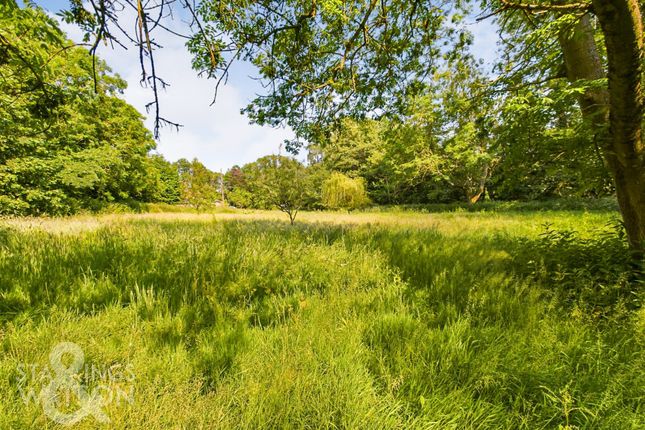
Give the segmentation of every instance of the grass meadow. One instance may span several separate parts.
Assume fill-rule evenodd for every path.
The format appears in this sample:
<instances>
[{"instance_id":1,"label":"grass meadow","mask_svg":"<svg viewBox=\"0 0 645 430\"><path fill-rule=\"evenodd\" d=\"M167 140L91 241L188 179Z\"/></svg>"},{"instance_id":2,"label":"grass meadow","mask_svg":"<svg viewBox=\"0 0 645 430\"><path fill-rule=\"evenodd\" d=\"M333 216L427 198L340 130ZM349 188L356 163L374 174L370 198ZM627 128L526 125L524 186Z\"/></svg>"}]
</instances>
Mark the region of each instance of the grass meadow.
<instances>
[{"instance_id":1,"label":"grass meadow","mask_svg":"<svg viewBox=\"0 0 645 430\"><path fill-rule=\"evenodd\" d=\"M81 386L96 394L104 420L86 411L72 428L305 429L645 429L645 317L642 272L633 267L613 209L516 210L490 207L480 212L454 210L432 213L404 210L345 213L301 213L292 228L280 212L165 213L80 216L64 219L7 219L0 222L0 429L67 429L45 413L43 405L50 383L58 394L57 410L72 413L83 408L82 395L63 395ZM50 352L59 342L73 342L82 348L84 368L71 375L52 372ZM70 357L62 357L64 368L71 369Z\"/></svg>"}]
</instances>

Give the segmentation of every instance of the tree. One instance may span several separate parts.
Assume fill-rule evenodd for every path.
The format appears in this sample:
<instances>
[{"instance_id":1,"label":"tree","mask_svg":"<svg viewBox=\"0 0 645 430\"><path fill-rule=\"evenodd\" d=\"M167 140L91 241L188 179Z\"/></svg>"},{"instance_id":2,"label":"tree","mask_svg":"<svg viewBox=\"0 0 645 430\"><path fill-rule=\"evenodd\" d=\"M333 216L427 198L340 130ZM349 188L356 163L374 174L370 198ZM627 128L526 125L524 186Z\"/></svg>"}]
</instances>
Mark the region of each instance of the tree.
<instances>
[{"instance_id":1,"label":"tree","mask_svg":"<svg viewBox=\"0 0 645 430\"><path fill-rule=\"evenodd\" d=\"M248 188L245 174L241 168L237 165L229 169L224 176L224 180L225 196L228 203L235 207L247 208L252 206L252 197L251 192Z\"/></svg>"},{"instance_id":2,"label":"tree","mask_svg":"<svg viewBox=\"0 0 645 430\"><path fill-rule=\"evenodd\" d=\"M478 69L477 63L471 58L465 56L453 64L452 68L437 71L428 82L428 92L420 96L410 97L405 110L400 117L357 121L345 119L331 134L330 141L323 146L323 161L331 171L337 171L364 178L371 197L379 203L423 203L459 199L474 203L483 195L497 158L491 151L496 125L492 119L493 103L491 96L481 93L487 83Z\"/></svg>"},{"instance_id":3,"label":"tree","mask_svg":"<svg viewBox=\"0 0 645 430\"><path fill-rule=\"evenodd\" d=\"M415 182L414 173L405 167L412 157L415 148L412 142L408 141L400 145L399 137L388 133L388 128L394 124L386 120L374 120L370 119L354 120L348 118L341 121L331 134L327 140L321 143L322 161L323 166L330 172L339 172L351 178L362 178L372 199L381 204L387 204L398 203L407 196L413 195L408 185Z\"/></svg>"},{"instance_id":4,"label":"tree","mask_svg":"<svg viewBox=\"0 0 645 430\"><path fill-rule=\"evenodd\" d=\"M501 100L498 112L498 124L494 129L494 137L491 149L498 161L488 187L491 197L497 199L537 199L568 196L596 197L606 195L612 195L614 191L610 174L604 165L602 156L594 144L592 135L585 124L577 104L577 93L569 90L570 85L562 80L552 80L542 86L524 86L513 91Z\"/></svg>"},{"instance_id":5,"label":"tree","mask_svg":"<svg viewBox=\"0 0 645 430\"><path fill-rule=\"evenodd\" d=\"M331 174L327 180L323 183L322 192L322 201L325 206L332 209L357 209L365 206L370 203L365 190L364 182L362 178L351 178L341 173L336 173Z\"/></svg>"},{"instance_id":6,"label":"tree","mask_svg":"<svg viewBox=\"0 0 645 430\"><path fill-rule=\"evenodd\" d=\"M260 181L260 186L271 203L281 211L286 213L289 217L291 225L293 225L298 212L309 203L312 198L309 180L305 167L299 162L293 158L278 156L268 156L261 159L265 167L261 170Z\"/></svg>"},{"instance_id":7,"label":"tree","mask_svg":"<svg viewBox=\"0 0 645 430\"><path fill-rule=\"evenodd\" d=\"M276 155L270 155L259 159L246 169L249 173L247 177L252 184L253 193L256 198L263 200L265 205L275 207L289 216L290 223L293 225L298 212L312 203L315 198L315 194L312 189L312 181L304 165L293 158Z\"/></svg>"},{"instance_id":8,"label":"tree","mask_svg":"<svg viewBox=\"0 0 645 430\"><path fill-rule=\"evenodd\" d=\"M178 169L174 164L169 162L160 154L153 154L148 159L148 165L145 171L145 176L148 183L145 188L148 194L144 197L144 201L169 203L170 204L181 202L181 186Z\"/></svg>"},{"instance_id":9,"label":"tree","mask_svg":"<svg viewBox=\"0 0 645 430\"><path fill-rule=\"evenodd\" d=\"M346 116L361 118L375 110L398 111L404 107L407 98L423 91L425 78L436 70L442 56L448 59L458 56L461 49L470 42L470 37L458 24L463 18L462 2L433 1L365 0L339 2L334 0L312 1L272 1L250 2L232 0L224 2L203 1L197 13L205 24L206 35L217 35L215 44L201 32L195 35L189 47L195 55L194 66L201 72L212 76L225 77L230 63L240 56L248 59L257 66L270 91L254 100L245 111L255 122L273 125L285 122L297 131L299 139L315 142L328 133L327 126ZM223 44L222 60L213 62L211 47ZM298 140L287 147L293 149L303 142ZM227 49L233 50L233 55L226 56Z\"/></svg>"},{"instance_id":10,"label":"tree","mask_svg":"<svg viewBox=\"0 0 645 430\"><path fill-rule=\"evenodd\" d=\"M547 20L537 21L538 30L543 38L550 36L559 43L563 59L566 78L573 83L593 83L584 87L579 96L580 109L613 177L618 201L630 245L642 256L645 251L645 148L642 139L643 95L642 91L643 67L643 34L642 13L638 0L599 0L576 2L537 2L531 5L509 0L500 0L497 13L510 13L521 10L526 13L549 12L560 17L555 23L568 25L553 25ZM607 73L603 65L603 53L596 41L596 33L591 20L592 16L596 18L603 36L606 54ZM607 86L596 84L604 78L608 79ZM549 33L546 29L556 29ZM533 26L537 20L531 20Z\"/></svg>"},{"instance_id":11,"label":"tree","mask_svg":"<svg viewBox=\"0 0 645 430\"><path fill-rule=\"evenodd\" d=\"M179 178L181 186L181 198L184 203L194 206L198 211L205 207L214 205L219 195L219 174L211 171L195 158L190 162L184 159L177 160L176 164L179 174Z\"/></svg>"},{"instance_id":12,"label":"tree","mask_svg":"<svg viewBox=\"0 0 645 430\"><path fill-rule=\"evenodd\" d=\"M426 139L431 150L429 160L426 165L430 172L458 191L464 200L472 204L476 203L484 193L497 160L491 148L495 126L493 111L496 103L484 89L490 84L484 77L476 61L470 55L464 55L459 59L455 60L452 65L435 76L434 92L424 97L431 98L414 111L413 122L423 126L427 133L431 133Z\"/></svg>"},{"instance_id":13,"label":"tree","mask_svg":"<svg viewBox=\"0 0 645 430\"><path fill-rule=\"evenodd\" d=\"M466 201L472 204L476 203L485 192L487 182L491 176L493 159L486 147L486 142L481 137L473 122L469 122L460 127L456 133L449 139L440 156L439 163L439 172L446 172L441 175L442 179L459 190Z\"/></svg>"},{"instance_id":14,"label":"tree","mask_svg":"<svg viewBox=\"0 0 645 430\"><path fill-rule=\"evenodd\" d=\"M230 203L236 206L259 209L272 209L277 208L288 214L292 223L298 212L303 209L314 209L320 207L320 191L325 174L320 165L305 166L293 158L276 155L268 155L241 167L235 166L228 171L225 176L225 184L226 196Z\"/></svg>"},{"instance_id":15,"label":"tree","mask_svg":"<svg viewBox=\"0 0 645 430\"><path fill-rule=\"evenodd\" d=\"M144 199L149 194L147 177L148 153L155 145L150 133L143 124L143 118L135 109L116 96L125 89L125 82L111 73L106 64L101 61L95 62L84 48L76 47L67 40L54 21L40 10L29 7L21 8L6 2L0 5L0 120L2 132L0 136L0 214L68 214L82 208L96 209L109 202L125 202Z\"/></svg>"}]
</instances>

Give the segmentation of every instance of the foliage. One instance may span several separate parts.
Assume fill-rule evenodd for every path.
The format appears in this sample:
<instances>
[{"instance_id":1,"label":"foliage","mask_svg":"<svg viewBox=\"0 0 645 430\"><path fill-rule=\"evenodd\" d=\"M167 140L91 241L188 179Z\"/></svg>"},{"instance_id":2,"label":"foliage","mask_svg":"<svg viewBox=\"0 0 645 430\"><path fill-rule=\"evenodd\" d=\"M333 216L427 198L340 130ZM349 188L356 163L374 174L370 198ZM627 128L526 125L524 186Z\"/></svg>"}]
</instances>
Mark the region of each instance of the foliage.
<instances>
[{"instance_id":1,"label":"foliage","mask_svg":"<svg viewBox=\"0 0 645 430\"><path fill-rule=\"evenodd\" d=\"M496 156L490 148L495 135L496 122L494 112L496 101L483 90L490 84L483 75L478 63L471 57L465 55L452 63L451 67L436 76L436 88L434 92L426 96L427 101L421 100L421 110L412 102L412 123L421 125L426 134L430 134L428 147L432 150L431 162L422 164L423 174L432 174L440 180L442 185L447 184L461 195L461 198L471 203L476 203L485 192L496 163Z\"/></svg>"},{"instance_id":2,"label":"foliage","mask_svg":"<svg viewBox=\"0 0 645 430\"><path fill-rule=\"evenodd\" d=\"M533 89L527 88L516 91L515 95L507 97L501 107L500 118L503 125L497 128L498 136L493 145L499 160L495 174L491 179L489 190L493 196L514 199L530 199L569 196L594 196L610 195L613 191L611 179L600 154L593 142L593 134L585 128L574 94L565 92L566 84L553 82L545 88Z\"/></svg>"},{"instance_id":3,"label":"foliage","mask_svg":"<svg viewBox=\"0 0 645 430\"><path fill-rule=\"evenodd\" d=\"M363 117L375 109L397 111L406 103L404 99L423 90L425 77L434 73L441 55L448 61L459 56L462 48L470 43L471 37L462 25L464 2L416 2L412 5L405 1L391 0L379 2L363 0L347 2L323 1L270 1L252 2L232 0L223 2L203 1L197 13L203 22L203 31L196 32L188 46L195 57L193 64L195 69L212 77L220 76L225 78L230 62L240 58L250 60L258 69L271 91L258 97L244 110L259 124L274 124L285 122L295 130L299 137L315 143L324 136L326 127L337 119L347 116ZM296 148L303 142L291 142Z\"/></svg>"},{"instance_id":4,"label":"foliage","mask_svg":"<svg viewBox=\"0 0 645 430\"><path fill-rule=\"evenodd\" d=\"M329 170L364 178L371 198L381 204L422 204L463 200L476 203L485 193L498 200L540 199L581 195L596 197L612 193L608 173L590 141L594 138L580 129L580 113L571 94L552 100L541 96L539 91L524 90L521 96L496 98L485 91L488 83L472 60L464 59L454 63L452 69L434 75L432 90L424 95L410 99L405 118L355 121L345 118L334 130L327 141L309 148L319 154L323 165ZM555 116L561 119L556 122L551 119Z\"/></svg>"},{"instance_id":5,"label":"foliage","mask_svg":"<svg viewBox=\"0 0 645 430\"><path fill-rule=\"evenodd\" d=\"M557 81L545 89L523 88L514 96L498 97L483 90L490 85L466 49L469 37L463 36L458 49L445 51L446 62L434 64L422 87L400 96L397 114L375 119L352 119L339 114L331 127L315 128L319 131L308 150L320 153L320 159L306 168L309 183L305 208L321 208L322 183L330 171L363 178L371 200L380 204L421 204L462 200L475 201L485 194L496 199L530 199L574 195L597 196L612 193L609 177L590 141L594 138L583 130L581 116L575 105L580 88L565 87ZM3 9L11 32L26 34L36 28L47 30L6 46L8 62L3 66L16 72L3 82L9 93L19 90L18 76L34 80L33 90L21 95L16 103L7 103L7 123L18 125L4 135L6 147L25 148L18 156L13 149L0 170L2 213L70 213L82 208L96 209L110 202L157 201L191 203L200 207L216 200L214 186L206 180L193 191L185 179L181 199L177 169L158 157L145 155L155 144L140 123L140 115L115 97L124 87L123 81L111 75L105 63L96 62L98 94L94 92L93 59L81 48L68 48L64 36L46 16L32 7L22 9L10 7ZM224 179L228 203L238 207L268 208L275 205L256 179L250 164L245 175L240 167L232 168ZM303 18L302 26L309 28L313 34L327 34L330 45L341 35L331 35L330 23L352 14L371 16L370 4L353 9L333 2L318 6L330 22L310 17ZM411 59L401 59L397 49L365 55L364 70L380 71L375 59L398 58L400 66ZM445 23L437 22L428 32L447 40L461 32L458 21L453 29L444 28ZM246 7L260 10L269 4L253 6L230 3L230 20ZM291 34L280 31L279 43L293 43ZM312 79L329 64L321 59L318 70L306 76ZM274 24L255 22L255 32ZM286 102L271 96L273 109ZM446 17L458 9L431 12ZM240 23L222 23L228 32ZM314 49L305 39L299 49ZM285 92L294 91L293 83L285 83ZM357 52L375 46L349 48ZM339 72L339 83L348 77ZM368 100L358 111L376 101ZM52 84L67 79L68 85ZM62 155L57 155L60 147L67 148ZM58 47L63 50L52 55L51 51ZM391 42L400 36L391 34ZM299 2L297 8L308 8ZM387 92L387 83L380 90Z\"/></svg>"},{"instance_id":6,"label":"foliage","mask_svg":"<svg viewBox=\"0 0 645 430\"><path fill-rule=\"evenodd\" d=\"M227 171L224 177L226 192L226 197L229 203L236 207L262 209L278 208L287 214L293 223L298 212L302 209L314 209L320 207L322 182L327 173L318 166L305 166L295 159L283 156L269 155L241 167L235 166Z\"/></svg>"},{"instance_id":7,"label":"foliage","mask_svg":"<svg viewBox=\"0 0 645 430\"><path fill-rule=\"evenodd\" d=\"M171 203L178 203L181 199L181 183L178 170L176 165L167 161L160 154L152 154L148 159L146 178L150 184L145 187L150 194L145 196L144 200L150 202Z\"/></svg>"},{"instance_id":8,"label":"foliage","mask_svg":"<svg viewBox=\"0 0 645 430\"><path fill-rule=\"evenodd\" d=\"M33 7L17 8L4 4L0 8L1 61L0 66L0 124L0 214L68 214L81 209L97 209L111 202L126 202L158 199L168 201L175 201L167 165L158 156L150 158L147 153L156 146L150 133L143 124L143 116L117 96L125 89L125 82L111 73L106 64L99 60L95 62L85 49L73 46L64 36L55 22L42 11Z\"/></svg>"},{"instance_id":9,"label":"foliage","mask_svg":"<svg viewBox=\"0 0 645 430\"><path fill-rule=\"evenodd\" d=\"M325 207L333 209L357 209L365 206L370 203L365 190L364 182L362 178L351 178L341 173L332 173L327 180L323 183L322 190L322 202Z\"/></svg>"},{"instance_id":10,"label":"foliage","mask_svg":"<svg viewBox=\"0 0 645 430\"><path fill-rule=\"evenodd\" d=\"M181 200L186 204L192 205L198 210L209 206L213 206L220 196L220 175L207 169L203 164L196 159L190 162L184 159L179 159L175 164L179 175L179 179L181 186Z\"/></svg>"},{"instance_id":11,"label":"foliage","mask_svg":"<svg viewBox=\"0 0 645 430\"><path fill-rule=\"evenodd\" d=\"M305 167L298 161L293 158L273 155L260 158L250 167L250 174L256 194L260 194L267 206L275 207L288 215L292 225L299 211L311 203L314 197L311 192L310 180Z\"/></svg>"},{"instance_id":12,"label":"foliage","mask_svg":"<svg viewBox=\"0 0 645 430\"><path fill-rule=\"evenodd\" d=\"M241 168L236 165L227 171L224 176L225 195L227 203L235 207L245 208L252 207L252 201L253 197Z\"/></svg>"}]
</instances>

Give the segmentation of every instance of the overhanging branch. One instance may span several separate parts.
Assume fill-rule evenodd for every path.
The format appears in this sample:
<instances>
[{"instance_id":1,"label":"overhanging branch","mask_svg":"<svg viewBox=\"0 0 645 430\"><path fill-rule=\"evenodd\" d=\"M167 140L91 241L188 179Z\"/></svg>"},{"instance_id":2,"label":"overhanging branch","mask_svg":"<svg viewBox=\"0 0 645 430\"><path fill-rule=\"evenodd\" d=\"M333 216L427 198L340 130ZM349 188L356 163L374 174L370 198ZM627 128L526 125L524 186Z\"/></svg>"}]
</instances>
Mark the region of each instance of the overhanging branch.
<instances>
[{"instance_id":1,"label":"overhanging branch","mask_svg":"<svg viewBox=\"0 0 645 430\"><path fill-rule=\"evenodd\" d=\"M593 10L592 3L580 2L565 4L551 4L529 3L524 3L507 0L500 0L502 6L494 11L484 16L478 17L476 21L481 21L496 15L507 10L521 10L529 13L548 12L574 13L577 12L589 12Z\"/></svg>"}]
</instances>

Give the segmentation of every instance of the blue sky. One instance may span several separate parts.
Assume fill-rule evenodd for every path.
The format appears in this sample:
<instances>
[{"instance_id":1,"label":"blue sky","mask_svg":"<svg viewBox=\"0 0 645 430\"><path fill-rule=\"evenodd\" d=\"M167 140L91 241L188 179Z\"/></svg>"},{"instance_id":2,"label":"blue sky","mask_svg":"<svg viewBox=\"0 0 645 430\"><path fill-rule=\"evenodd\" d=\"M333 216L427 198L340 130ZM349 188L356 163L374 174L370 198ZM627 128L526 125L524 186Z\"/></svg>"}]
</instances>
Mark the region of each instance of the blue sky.
<instances>
[{"instance_id":1,"label":"blue sky","mask_svg":"<svg viewBox=\"0 0 645 430\"><path fill-rule=\"evenodd\" d=\"M190 159L197 157L209 168L216 171L225 170L236 164L241 165L255 160L261 156L278 152L280 144L285 140L294 137L291 129L263 127L249 124L248 119L240 113L240 109L246 106L262 88L252 77L257 75L250 64L238 63L232 68L228 84L220 89L216 105L211 106L215 82L197 77L190 65L191 58L179 38L167 34L158 39L164 48L156 53L156 61L160 76L170 83L170 87L160 96L162 115L167 118L184 126L178 132L169 128L163 128L156 150L172 162L180 158ZM139 84L140 72L137 53L131 47L127 52L121 48L102 47L98 54L106 60L112 69L129 83L123 98L145 115L145 104L150 101L151 92ZM488 62L494 60L497 37L494 24L489 20L476 24L472 18L469 28L475 36L473 53ZM35 3L54 13L69 6L68 0L36 0ZM82 35L77 27L61 24L72 40L79 41ZM186 25L179 20L172 24L179 28ZM152 119L146 119L146 126L152 127ZM304 153L297 157L303 159Z\"/></svg>"}]
</instances>

